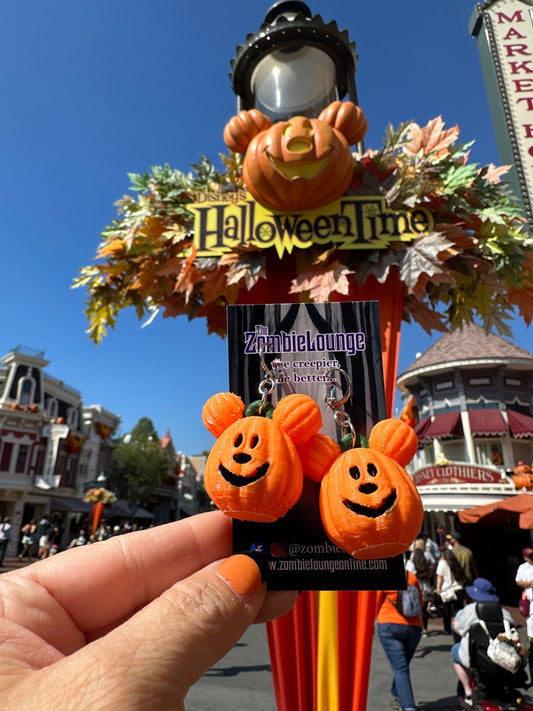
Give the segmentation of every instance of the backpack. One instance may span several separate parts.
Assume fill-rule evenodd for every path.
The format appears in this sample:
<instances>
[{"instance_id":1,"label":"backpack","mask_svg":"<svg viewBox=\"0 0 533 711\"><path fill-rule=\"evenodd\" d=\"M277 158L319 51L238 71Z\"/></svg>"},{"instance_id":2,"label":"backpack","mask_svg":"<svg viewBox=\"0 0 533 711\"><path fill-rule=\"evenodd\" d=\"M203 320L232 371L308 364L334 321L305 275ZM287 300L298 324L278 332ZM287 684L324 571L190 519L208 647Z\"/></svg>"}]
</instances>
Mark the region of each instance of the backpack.
<instances>
[{"instance_id":1,"label":"backpack","mask_svg":"<svg viewBox=\"0 0 533 711\"><path fill-rule=\"evenodd\" d=\"M422 614L422 607L417 586L409 583L406 590L401 590L397 591L397 600L395 606L399 613L405 618L416 617L420 617Z\"/></svg>"}]
</instances>

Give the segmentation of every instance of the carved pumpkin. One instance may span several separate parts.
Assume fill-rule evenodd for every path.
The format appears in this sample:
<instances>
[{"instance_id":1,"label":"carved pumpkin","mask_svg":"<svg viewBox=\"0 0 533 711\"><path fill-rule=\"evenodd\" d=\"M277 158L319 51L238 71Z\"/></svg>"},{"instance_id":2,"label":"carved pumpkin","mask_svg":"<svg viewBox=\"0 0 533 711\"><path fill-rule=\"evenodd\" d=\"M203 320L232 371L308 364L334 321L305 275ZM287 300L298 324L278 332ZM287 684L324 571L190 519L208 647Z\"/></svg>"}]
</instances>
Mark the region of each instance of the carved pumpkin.
<instances>
[{"instance_id":1,"label":"carved pumpkin","mask_svg":"<svg viewBox=\"0 0 533 711\"><path fill-rule=\"evenodd\" d=\"M349 146L361 140L366 132L367 124L361 109L350 102L333 102L316 120L298 116L275 124L265 130L259 130L260 120L256 114L247 121L243 112L229 121L224 132L224 139L229 148L242 153L244 149L243 179L247 189L257 201L272 209L282 211L307 210L328 204L345 193L351 182L354 172L354 162ZM248 143L248 139L257 130L256 134Z\"/></svg>"},{"instance_id":2,"label":"carved pumpkin","mask_svg":"<svg viewBox=\"0 0 533 711\"><path fill-rule=\"evenodd\" d=\"M241 398L233 393L220 393L211 397L205 404L202 413L202 419L205 426L215 437L220 436L229 425L243 417L245 406Z\"/></svg>"},{"instance_id":3,"label":"carved pumpkin","mask_svg":"<svg viewBox=\"0 0 533 711\"><path fill-rule=\"evenodd\" d=\"M320 493L320 512L325 531L330 539L340 548L357 558L364 559L392 557L406 551L420 530L423 519L423 509L421 500L415 485L405 470L393 457L405 458L402 442L398 441L395 447L384 444L388 449L389 455L370 447L347 450L332 465L322 481ZM380 429L373 439L372 430L369 440L380 441ZM387 422L388 428L402 421Z\"/></svg>"},{"instance_id":4,"label":"carved pumpkin","mask_svg":"<svg viewBox=\"0 0 533 711\"><path fill-rule=\"evenodd\" d=\"M300 497L303 485L302 465L293 438L303 442L314 434L318 415L318 427L322 426L319 406L308 396L298 396L298 407L307 414L299 422L292 418L293 408L287 408L283 397L278 404L272 419L259 416L242 417L234 421L234 396L230 392L213 396L204 407L210 418L205 424L212 431L222 431L211 451L205 467L204 480L206 490L217 507L226 514L236 519L269 523L285 515Z\"/></svg>"},{"instance_id":5,"label":"carved pumpkin","mask_svg":"<svg viewBox=\"0 0 533 711\"><path fill-rule=\"evenodd\" d=\"M531 467L520 460L517 465L514 469L513 471L515 475L526 474L531 474L532 472Z\"/></svg>"},{"instance_id":6,"label":"carved pumpkin","mask_svg":"<svg viewBox=\"0 0 533 711\"><path fill-rule=\"evenodd\" d=\"M268 129L272 126L272 121L259 110L254 109L247 111L242 111L228 122L224 130L224 142L235 151L244 154L249 144L253 138L261 132Z\"/></svg>"},{"instance_id":7,"label":"carved pumpkin","mask_svg":"<svg viewBox=\"0 0 533 711\"><path fill-rule=\"evenodd\" d=\"M273 421L279 424L280 429L288 435L295 444L300 444L308 440L319 431L322 425L322 418L321 413L315 402L308 396L300 394L291 394L281 399L277 405L272 416Z\"/></svg>"},{"instance_id":8,"label":"carved pumpkin","mask_svg":"<svg viewBox=\"0 0 533 711\"><path fill-rule=\"evenodd\" d=\"M303 469L304 476L317 482L321 482L331 465L341 455L341 447L330 436L321 433L318 433L307 442L302 445L297 445L297 449L299 454Z\"/></svg>"},{"instance_id":9,"label":"carved pumpkin","mask_svg":"<svg viewBox=\"0 0 533 711\"><path fill-rule=\"evenodd\" d=\"M402 420L394 418L389 418L379 422L372 428L369 440L369 447L375 449L392 458L403 467L407 465L412 459L416 453L418 448L418 438L412 427Z\"/></svg>"},{"instance_id":10,"label":"carved pumpkin","mask_svg":"<svg viewBox=\"0 0 533 711\"><path fill-rule=\"evenodd\" d=\"M512 476L512 480L514 485L516 489L524 489L529 490L533 489L533 475L530 473L523 473L521 474L516 474Z\"/></svg>"}]
</instances>

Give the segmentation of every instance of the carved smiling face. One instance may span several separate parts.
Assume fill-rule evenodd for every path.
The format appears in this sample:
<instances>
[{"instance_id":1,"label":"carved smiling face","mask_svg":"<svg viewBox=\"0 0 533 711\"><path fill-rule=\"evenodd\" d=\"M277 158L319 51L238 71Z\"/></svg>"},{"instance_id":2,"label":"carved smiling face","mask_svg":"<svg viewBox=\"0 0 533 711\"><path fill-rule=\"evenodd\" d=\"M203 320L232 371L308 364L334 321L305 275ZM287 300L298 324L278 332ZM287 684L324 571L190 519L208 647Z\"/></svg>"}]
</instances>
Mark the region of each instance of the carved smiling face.
<instances>
[{"instance_id":1,"label":"carved smiling face","mask_svg":"<svg viewBox=\"0 0 533 711\"><path fill-rule=\"evenodd\" d=\"M393 557L406 550L421 528L423 516L422 504L417 490L407 472L388 456L374 449L353 449L346 452L335 461L322 481L320 496L320 508L322 521L328 536L336 545L356 558L364 559Z\"/></svg>"},{"instance_id":2,"label":"carved smiling face","mask_svg":"<svg viewBox=\"0 0 533 711\"><path fill-rule=\"evenodd\" d=\"M207 461L204 476L206 490L217 507L226 514L241 520L272 522L285 515L300 497L303 484L302 469L295 445L280 429L276 423L264 417L252 416L236 421L223 432L214 445Z\"/></svg>"},{"instance_id":3,"label":"carved smiling face","mask_svg":"<svg viewBox=\"0 0 533 711\"><path fill-rule=\"evenodd\" d=\"M266 206L276 210L306 210L328 204L345 193L353 177L354 167L353 160L347 140L339 131L318 119L309 119L299 116L284 122L280 122L263 131L252 140L245 154L243 176L246 186L256 200Z\"/></svg>"}]
</instances>

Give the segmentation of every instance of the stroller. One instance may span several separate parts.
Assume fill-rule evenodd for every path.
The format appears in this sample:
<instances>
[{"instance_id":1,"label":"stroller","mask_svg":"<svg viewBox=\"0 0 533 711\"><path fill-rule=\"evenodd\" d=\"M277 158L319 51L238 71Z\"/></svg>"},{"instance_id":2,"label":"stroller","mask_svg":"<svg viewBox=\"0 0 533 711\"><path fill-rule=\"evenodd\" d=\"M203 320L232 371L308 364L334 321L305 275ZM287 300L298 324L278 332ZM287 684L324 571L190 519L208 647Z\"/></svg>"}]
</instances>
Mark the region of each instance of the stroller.
<instances>
[{"instance_id":1,"label":"stroller","mask_svg":"<svg viewBox=\"0 0 533 711\"><path fill-rule=\"evenodd\" d=\"M459 701L463 709L474 709L474 711L533 711L533 702L524 698L521 690L531 687L526 668L527 664L527 655L522 656L522 664L514 674L509 672L495 664L487 655L487 649L489 640L485 631L479 623L475 623L471 628L469 634L469 642L471 691L473 703L473 707L466 704L464 700L464 690L461 683L458 688ZM476 602L476 615L484 621L492 637L505 631L500 603L496 602Z\"/></svg>"}]
</instances>

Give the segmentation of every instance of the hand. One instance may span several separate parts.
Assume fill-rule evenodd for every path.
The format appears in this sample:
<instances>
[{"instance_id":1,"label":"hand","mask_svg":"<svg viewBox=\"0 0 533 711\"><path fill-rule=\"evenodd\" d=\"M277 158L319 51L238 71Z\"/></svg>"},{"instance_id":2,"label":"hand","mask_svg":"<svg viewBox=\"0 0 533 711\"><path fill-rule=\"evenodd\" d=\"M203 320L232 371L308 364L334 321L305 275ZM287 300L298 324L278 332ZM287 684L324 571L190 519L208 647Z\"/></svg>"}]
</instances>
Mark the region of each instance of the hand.
<instances>
[{"instance_id":1,"label":"hand","mask_svg":"<svg viewBox=\"0 0 533 711\"><path fill-rule=\"evenodd\" d=\"M66 711L90 710L183 711L185 694L198 678L233 647L250 623L272 619L288 611L296 600L296 592L266 592L257 564L248 555L231 556L231 520L217 511L170 524L113 538L103 542L66 551L15 572L0 574L0 708L4 711L39 711L56 708Z\"/></svg>"}]
</instances>

